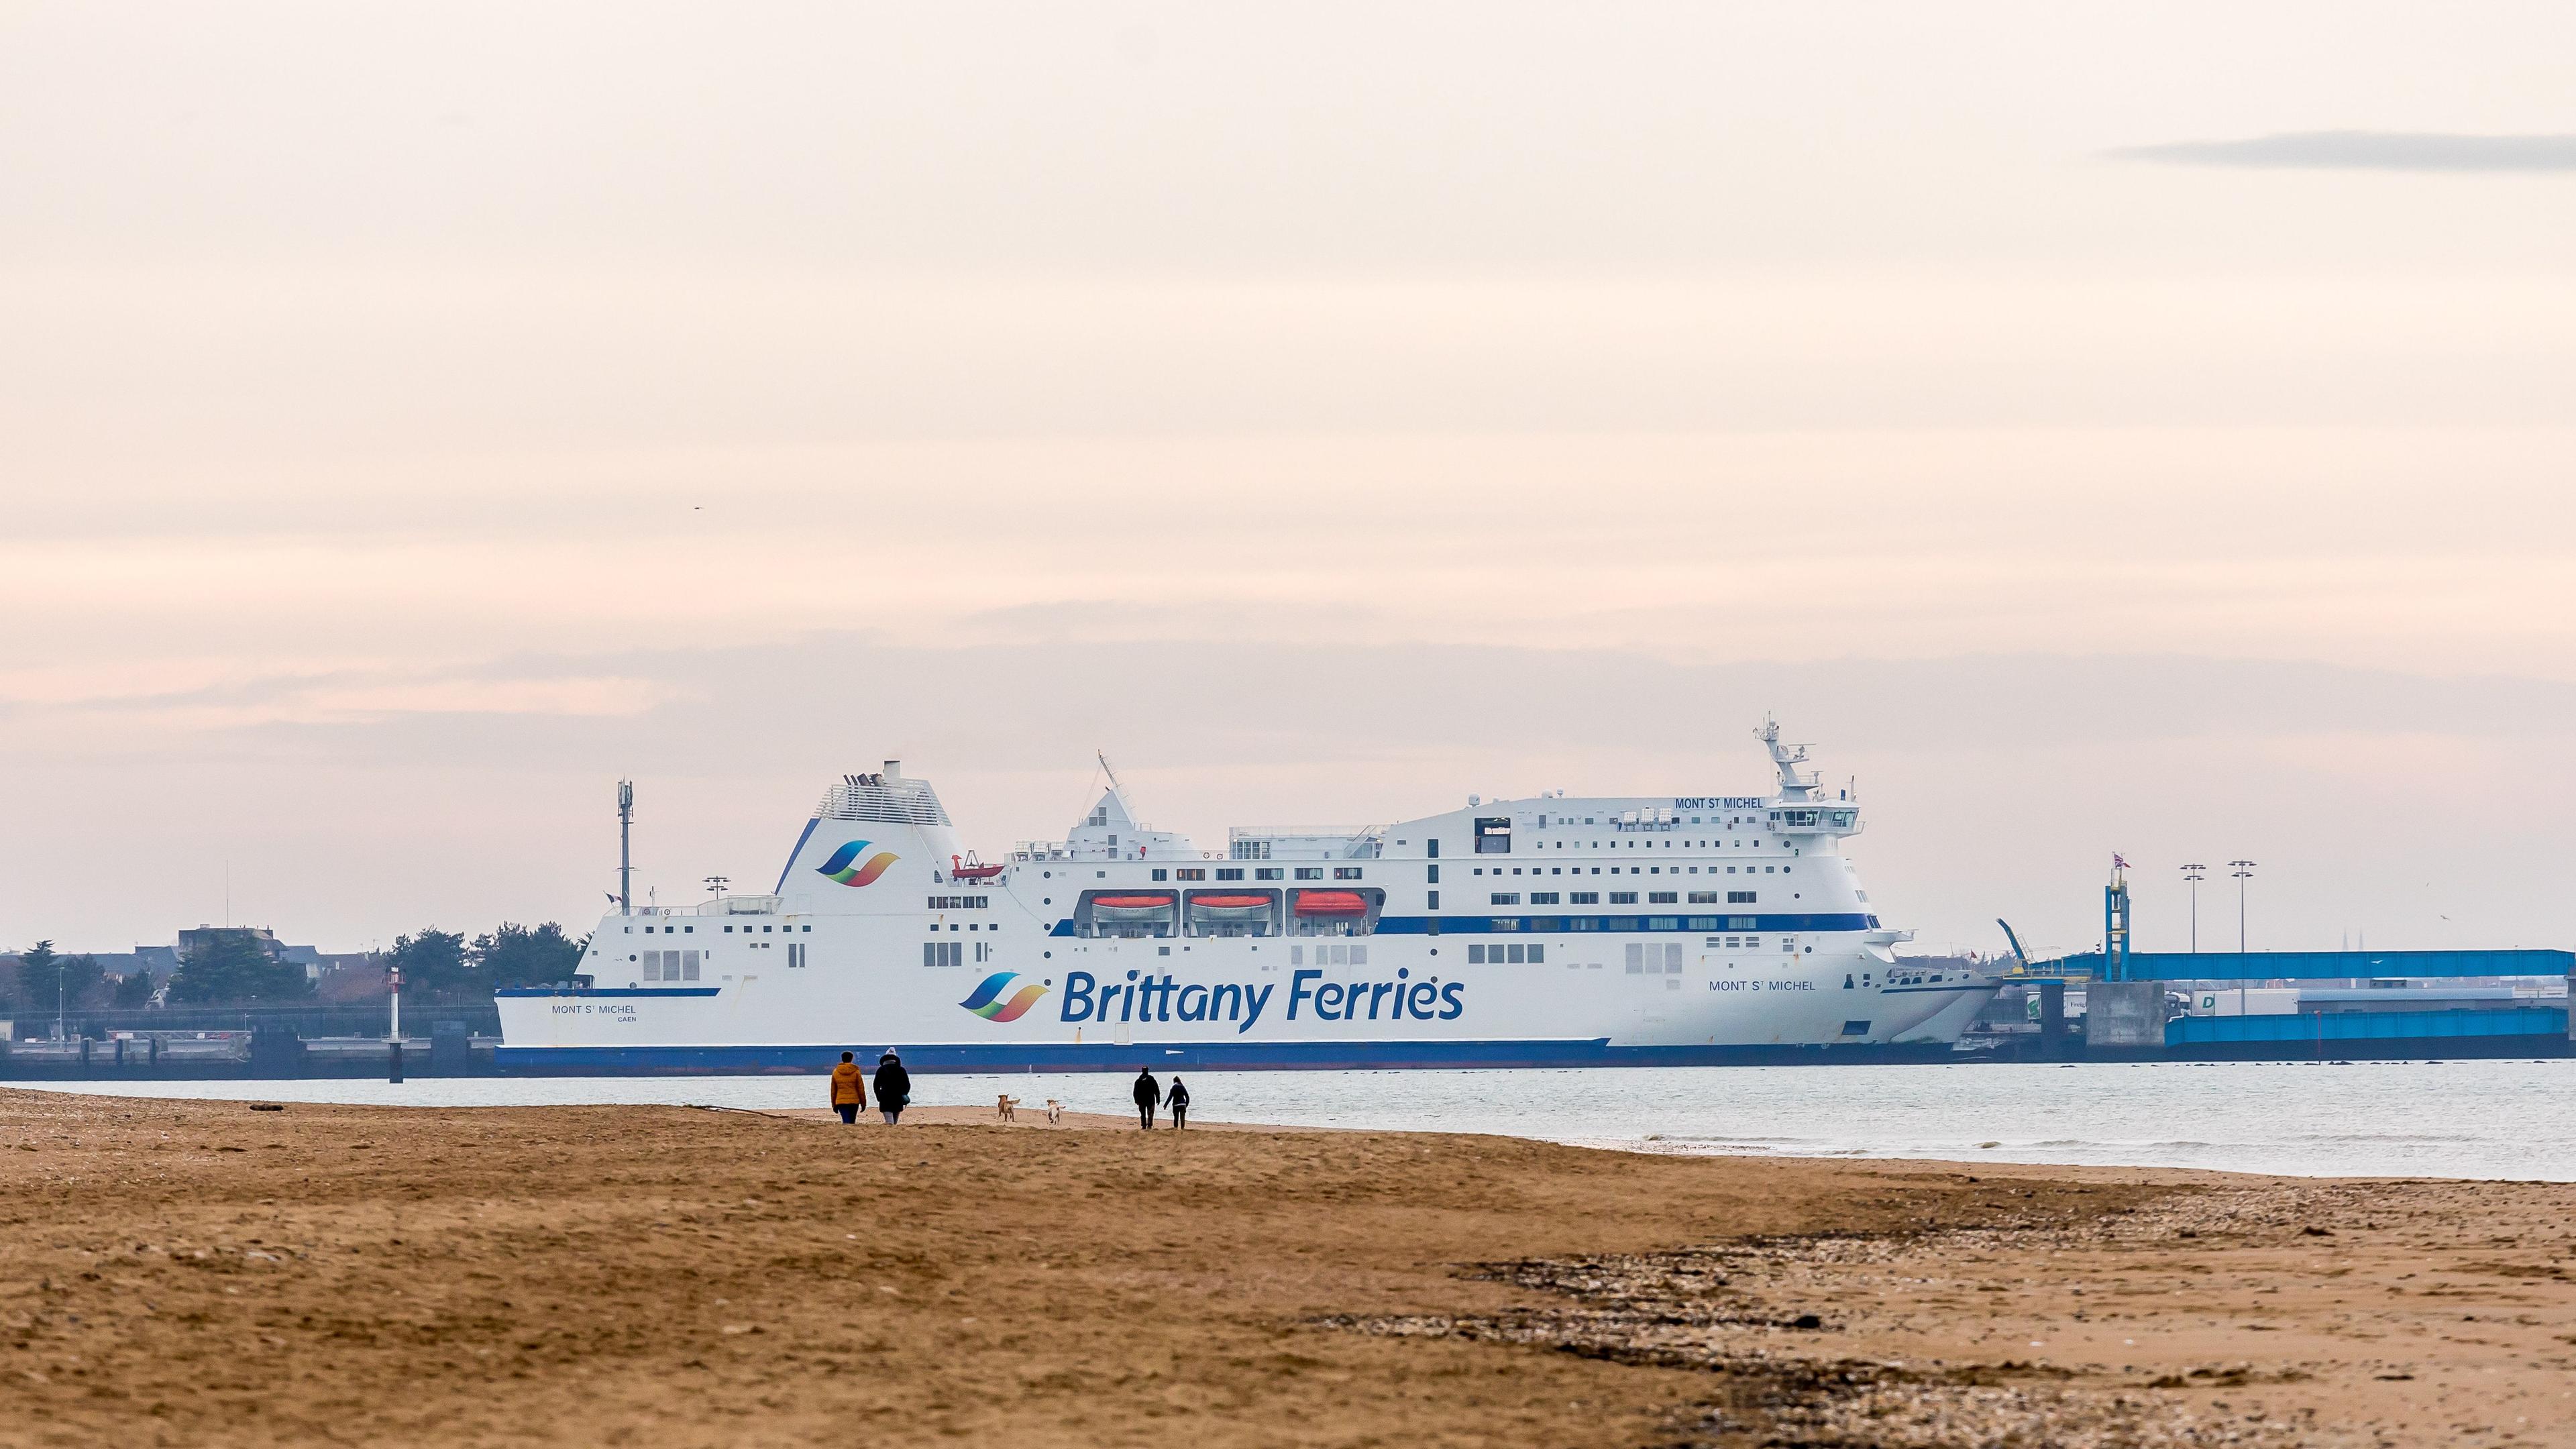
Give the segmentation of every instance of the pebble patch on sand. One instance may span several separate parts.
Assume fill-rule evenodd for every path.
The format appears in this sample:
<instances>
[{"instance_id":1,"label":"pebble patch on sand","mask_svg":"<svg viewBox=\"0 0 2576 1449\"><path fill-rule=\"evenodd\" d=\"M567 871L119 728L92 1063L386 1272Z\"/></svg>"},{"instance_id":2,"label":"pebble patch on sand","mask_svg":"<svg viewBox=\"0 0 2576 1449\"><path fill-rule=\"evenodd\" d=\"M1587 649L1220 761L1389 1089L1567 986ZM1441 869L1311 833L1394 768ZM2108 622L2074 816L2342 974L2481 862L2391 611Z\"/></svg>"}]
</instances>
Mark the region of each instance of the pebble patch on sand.
<instances>
[{"instance_id":1,"label":"pebble patch on sand","mask_svg":"<svg viewBox=\"0 0 2576 1449\"><path fill-rule=\"evenodd\" d=\"M1537 1259L1469 1265L1468 1274L1560 1297L1565 1303L1479 1315L1335 1316L1318 1325L1374 1335L1463 1339L1540 1347L1613 1361L1714 1373L1725 1388L1672 1426L1671 1445L2021 1449L2232 1445L2244 1449L2370 1443L2302 1416L2296 1421L2234 1411L2102 1368L2009 1358L1974 1364L1882 1363L1835 1350L1841 1288L1857 1273L1928 1262L1970 1263L2111 1244L2298 1235L2320 1220L2364 1206L2364 1189L2336 1186L2178 1192L2139 1207L2071 1218L2005 1215L1987 1225L1908 1233L1760 1238L1659 1252ZM2281 1383L2304 1377L2296 1365L2233 1363L2194 1368L2191 1386Z\"/></svg>"}]
</instances>

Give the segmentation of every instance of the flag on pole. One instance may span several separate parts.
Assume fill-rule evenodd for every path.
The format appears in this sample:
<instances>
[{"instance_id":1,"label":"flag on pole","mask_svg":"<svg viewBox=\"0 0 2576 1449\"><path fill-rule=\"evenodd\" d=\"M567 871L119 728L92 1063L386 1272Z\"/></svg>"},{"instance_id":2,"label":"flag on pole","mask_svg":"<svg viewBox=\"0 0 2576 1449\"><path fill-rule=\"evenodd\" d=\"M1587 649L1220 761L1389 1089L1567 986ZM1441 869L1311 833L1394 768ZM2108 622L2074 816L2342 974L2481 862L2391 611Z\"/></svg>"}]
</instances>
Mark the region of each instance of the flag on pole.
<instances>
[{"instance_id":1,"label":"flag on pole","mask_svg":"<svg viewBox=\"0 0 2576 1449\"><path fill-rule=\"evenodd\" d=\"M2132 868L2122 855L2115 851L2113 858L2115 868L2120 869Z\"/></svg>"}]
</instances>

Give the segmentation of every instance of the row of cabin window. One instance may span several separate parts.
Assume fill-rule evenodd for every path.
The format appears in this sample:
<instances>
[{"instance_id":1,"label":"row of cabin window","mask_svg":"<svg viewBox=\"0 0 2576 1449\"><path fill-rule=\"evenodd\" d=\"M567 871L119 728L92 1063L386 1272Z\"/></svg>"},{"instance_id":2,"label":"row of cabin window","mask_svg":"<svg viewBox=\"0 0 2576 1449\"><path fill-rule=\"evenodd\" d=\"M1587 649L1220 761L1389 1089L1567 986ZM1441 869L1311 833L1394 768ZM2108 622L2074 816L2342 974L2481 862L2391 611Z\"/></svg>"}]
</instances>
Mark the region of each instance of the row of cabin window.
<instances>
[{"instance_id":1,"label":"row of cabin window","mask_svg":"<svg viewBox=\"0 0 2576 1449\"><path fill-rule=\"evenodd\" d=\"M1468 948L1468 964L1545 964L1545 948L1543 944L1498 943L1488 946L1471 944Z\"/></svg>"},{"instance_id":2,"label":"row of cabin window","mask_svg":"<svg viewBox=\"0 0 2576 1449\"><path fill-rule=\"evenodd\" d=\"M1527 903L1532 906L1591 905L1600 904L1600 893L1588 891L1566 892L1535 891L1527 893ZM1726 891L1722 903L1718 892L1697 891L1689 893L1689 904L1755 904L1758 891ZM1494 906L1517 906L1523 904L1523 893L1517 892L1490 892L1489 903ZM1678 891L1646 892L1647 904L1667 905L1680 903ZM1609 905L1636 905L1640 894L1634 891L1614 891L1609 893Z\"/></svg>"},{"instance_id":3,"label":"row of cabin window","mask_svg":"<svg viewBox=\"0 0 2576 1449\"><path fill-rule=\"evenodd\" d=\"M662 934L694 934L694 926L665 926L660 928ZM776 927L778 932L793 933L801 927L790 924ZM722 928L724 933L732 935L737 927L729 924ZM763 924L758 931L763 934L771 933L773 927ZM753 934L753 928L747 924L740 927L743 934ZM645 934L655 934L656 928L649 925L643 928ZM802 931L810 933L813 927L809 924L801 926Z\"/></svg>"},{"instance_id":4,"label":"row of cabin window","mask_svg":"<svg viewBox=\"0 0 2576 1449\"><path fill-rule=\"evenodd\" d=\"M1663 874L1663 867L1627 867L1626 872L1632 874L1644 873ZM1538 874L1544 871L1556 874L1565 874L1565 868L1551 868L1529 867L1529 874ZM1780 873L1793 873L1793 867L1784 865L1778 867L1762 866L1762 873L1772 873L1775 869ZM1672 868L1674 874L1699 873L1699 867L1694 866L1686 868L1678 866ZM1749 875L1756 872L1753 866L1742 867L1742 873ZM1736 874L1739 868L1731 866L1726 868L1726 874ZM1493 868L1491 873L1498 876L1504 872L1500 866ZM1486 874L1485 868L1474 868L1474 875ZM1621 867L1609 867L1610 874L1620 873ZM1602 874L1602 868L1593 867L1591 873ZM1717 874L1716 866L1709 866L1708 873ZM1516 866L1511 872L1516 875L1524 872ZM1576 866L1575 873L1581 874L1584 868ZM1438 867L1429 867L1436 872Z\"/></svg>"},{"instance_id":5,"label":"row of cabin window","mask_svg":"<svg viewBox=\"0 0 2576 1449\"><path fill-rule=\"evenodd\" d=\"M1168 879L1185 882L1207 880L1207 868L1158 868L1151 870L1151 879L1159 883ZM1331 879L1354 881L1363 879L1363 867L1332 867ZM1326 878L1323 867L1296 867L1293 879L1304 881L1319 881ZM1242 881L1245 877L1244 868L1217 868L1214 875L1218 881ZM1260 880L1278 880L1283 878L1283 868L1277 867L1254 868L1254 878Z\"/></svg>"},{"instance_id":6,"label":"row of cabin window","mask_svg":"<svg viewBox=\"0 0 2576 1449\"><path fill-rule=\"evenodd\" d=\"M1330 945L1319 943L1313 946L1314 964L1318 966L1333 965L1365 966L1369 963L1368 946L1364 944ZM1289 948L1289 965L1300 966L1306 964L1306 946L1293 944Z\"/></svg>"}]
</instances>

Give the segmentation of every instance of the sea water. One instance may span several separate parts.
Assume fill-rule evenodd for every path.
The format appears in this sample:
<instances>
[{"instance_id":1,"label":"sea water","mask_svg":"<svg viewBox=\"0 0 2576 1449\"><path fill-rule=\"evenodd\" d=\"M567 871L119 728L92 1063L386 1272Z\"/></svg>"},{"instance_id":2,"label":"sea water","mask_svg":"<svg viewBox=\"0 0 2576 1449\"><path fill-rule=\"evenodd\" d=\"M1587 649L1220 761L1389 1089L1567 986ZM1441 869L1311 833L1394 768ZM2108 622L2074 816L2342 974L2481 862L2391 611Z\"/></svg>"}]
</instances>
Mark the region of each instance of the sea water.
<instances>
[{"instance_id":1,"label":"sea water","mask_svg":"<svg viewBox=\"0 0 2576 1449\"><path fill-rule=\"evenodd\" d=\"M2443 1062L2000 1064L1470 1071L1186 1073L1200 1119L1319 1127L1491 1133L1634 1151L2180 1167L2293 1174L2576 1180L2576 1059ZM10 1085L114 1095L452 1107L575 1104L687 1104L759 1110L826 1104L825 1077L418 1078L400 1085L364 1080L24 1083ZM1131 1115L1130 1077L1114 1074L916 1075L915 1104L989 1107L1004 1090L1033 1110L1052 1096L1077 1111Z\"/></svg>"}]
</instances>

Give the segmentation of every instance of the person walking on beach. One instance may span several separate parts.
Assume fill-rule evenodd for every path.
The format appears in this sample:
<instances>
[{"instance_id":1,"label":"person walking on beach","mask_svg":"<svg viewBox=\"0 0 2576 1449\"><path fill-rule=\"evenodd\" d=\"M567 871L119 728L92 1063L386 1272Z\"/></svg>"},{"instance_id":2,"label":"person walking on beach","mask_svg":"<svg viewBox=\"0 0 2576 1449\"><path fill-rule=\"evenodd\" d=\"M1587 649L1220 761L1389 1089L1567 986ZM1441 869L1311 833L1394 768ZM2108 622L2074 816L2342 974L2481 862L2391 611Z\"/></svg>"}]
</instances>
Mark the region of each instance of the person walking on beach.
<instances>
[{"instance_id":1,"label":"person walking on beach","mask_svg":"<svg viewBox=\"0 0 2576 1449\"><path fill-rule=\"evenodd\" d=\"M865 1108L865 1089L862 1069L855 1064L854 1053L845 1050L831 1075L831 1102L844 1124L854 1124L858 1113Z\"/></svg>"},{"instance_id":2,"label":"person walking on beach","mask_svg":"<svg viewBox=\"0 0 2576 1449\"><path fill-rule=\"evenodd\" d=\"M1165 1102L1169 1109L1174 1130L1186 1130L1186 1114L1190 1100L1188 1091L1180 1077L1176 1074L1165 1095Z\"/></svg>"},{"instance_id":3,"label":"person walking on beach","mask_svg":"<svg viewBox=\"0 0 2576 1449\"><path fill-rule=\"evenodd\" d=\"M1162 1099L1162 1094L1158 1083L1148 1070L1142 1067L1133 1086L1132 1095L1140 1114L1140 1127L1145 1130L1152 1130L1155 1111Z\"/></svg>"},{"instance_id":4,"label":"person walking on beach","mask_svg":"<svg viewBox=\"0 0 2576 1449\"><path fill-rule=\"evenodd\" d=\"M875 1078L875 1086L879 1109L886 1125L897 1125L901 1113L909 1101L909 1077L896 1052L889 1047L881 1056Z\"/></svg>"}]
</instances>

